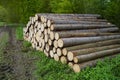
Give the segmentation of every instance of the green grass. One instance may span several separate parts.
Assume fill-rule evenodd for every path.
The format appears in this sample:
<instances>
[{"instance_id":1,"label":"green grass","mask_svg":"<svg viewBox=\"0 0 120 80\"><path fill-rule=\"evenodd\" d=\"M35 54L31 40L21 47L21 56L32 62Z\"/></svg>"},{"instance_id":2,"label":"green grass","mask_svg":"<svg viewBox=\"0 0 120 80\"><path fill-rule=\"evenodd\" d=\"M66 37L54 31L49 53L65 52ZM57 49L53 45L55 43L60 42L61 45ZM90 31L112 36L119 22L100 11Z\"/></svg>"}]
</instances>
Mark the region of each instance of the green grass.
<instances>
[{"instance_id":1,"label":"green grass","mask_svg":"<svg viewBox=\"0 0 120 80\"><path fill-rule=\"evenodd\" d=\"M17 27L16 30L16 39L19 40L23 40L23 27Z\"/></svg>"},{"instance_id":2,"label":"green grass","mask_svg":"<svg viewBox=\"0 0 120 80\"><path fill-rule=\"evenodd\" d=\"M35 63L36 69L34 74L37 78L37 80L120 80L120 73L119 75L120 69L120 55L117 56L117 57L110 60L109 59L105 59L105 61L98 61L97 65L95 66L97 67L90 68L88 67L84 70L79 73L74 73L72 69L71 69L66 65L64 65L59 62L54 61L54 60L49 58L45 56L43 52L41 52L34 50L27 49L26 51L29 50L31 57L36 57L38 58ZM25 41L23 42L24 48L30 47L30 43L29 43ZM17 32L18 37L19 36L18 40L19 38L23 39L21 34L23 33L21 32ZM20 27L18 30L22 30Z\"/></svg>"}]
</instances>

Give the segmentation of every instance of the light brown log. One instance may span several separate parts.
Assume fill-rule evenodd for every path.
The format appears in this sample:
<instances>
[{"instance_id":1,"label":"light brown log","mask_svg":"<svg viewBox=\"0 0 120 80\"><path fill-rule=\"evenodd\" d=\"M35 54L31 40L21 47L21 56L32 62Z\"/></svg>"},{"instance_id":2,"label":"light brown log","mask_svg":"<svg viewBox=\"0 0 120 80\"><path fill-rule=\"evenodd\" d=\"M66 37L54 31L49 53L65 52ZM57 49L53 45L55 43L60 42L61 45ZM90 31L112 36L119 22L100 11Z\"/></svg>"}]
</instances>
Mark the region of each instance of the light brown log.
<instances>
[{"instance_id":1,"label":"light brown log","mask_svg":"<svg viewBox=\"0 0 120 80\"><path fill-rule=\"evenodd\" d=\"M43 32L45 28L43 23L42 25L41 23L41 31Z\"/></svg>"},{"instance_id":2,"label":"light brown log","mask_svg":"<svg viewBox=\"0 0 120 80\"><path fill-rule=\"evenodd\" d=\"M74 64L73 68L74 72L78 73L79 72L89 66L90 67L91 67L95 66L98 61L105 61L103 60L107 58L110 59L115 57L120 53L116 53L116 54L105 57L100 58L93 60L82 63L78 64Z\"/></svg>"},{"instance_id":3,"label":"light brown log","mask_svg":"<svg viewBox=\"0 0 120 80\"><path fill-rule=\"evenodd\" d=\"M59 48L57 48L57 55L60 56L62 55L62 50Z\"/></svg>"},{"instance_id":4,"label":"light brown log","mask_svg":"<svg viewBox=\"0 0 120 80\"><path fill-rule=\"evenodd\" d=\"M48 52L50 49L50 47L47 43L45 46L46 51Z\"/></svg>"},{"instance_id":5,"label":"light brown log","mask_svg":"<svg viewBox=\"0 0 120 80\"><path fill-rule=\"evenodd\" d=\"M56 33L55 34L55 39L57 40L61 38L65 38L76 37L84 37L97 36L103 36L112 35L116 35L120 34L120 33L108 33L94 32L68 32L70 33L62 32L58 32Z\"/></svg>"},{"instance_id":6,"label":"light brown log","mask_svg":"<svg viewBox=\"0 0 120 80\"><path fill-rule=\"evenodd\" d=\"M89 54L91 53L100 51L105 50L116 48L120 47L120 45L107 45L109 46L96 47L84 49L81 49L73 51L68 52L67 56L68 60L72 61L75 56L77 56ZM76 57L74 60L75 63L78 63L76 61Z\"/></svg>"},{"instance_id":7,"label":"light brown log","mask_svg":"<svg viewBox=\"0 0 120 80\"><path fill-rule=\"evenodd\" d=\"M82 44L95 42L100 41L113 39L117 39L120 38L120 35L113 35L109 36L104 36L90 37L83 37L69 38L63 38L58 40L58 46L61 47L65 47L77 45Z\"/></svg>"},{"instance_id":8,"label":"light brown log","mask_svg":"<svg viewBox=\"0 0 120 80\"><path fill-rule=\"evenodd\" d=\"M49 27L47 30L49 31L47 31L49 35L51 31Z\"/></svg>"},{"instance_id":9,"label":"light brown log","mask_svg":"<svg viewBox=\"0 0 120 80\"><path fill-rule=\"evenodd\" d=\"M65 57L66 56L68 52L69 51L65 48L62 49L62 53Z\"/></svg>"},{"instance_id":10,"label":"light brown log","mask_svg":"<svg viewBox=\"0 0 120 80\"><path fill-rule=\"evenodd\" d=\"M54 40L55 36L55 33L51 31L50 34L50 39L53 40Z\"/></svg>"},{"instance_id":11,"label":"light brown log","mask_svg":"<svg viewBox=\"0 0 120 80\"><path fill-rule=\"evenodd\" d=\"M73 68L74 63L72 62L68 62L68 66L71 68Z\"/></svg>"},{"instance_id":12,"label":"light brown log","mask_svg":"<svg viewBox=\"0 0 120 80\"><path fill-rule=\"evenodd\" d=\"M51 22L48 18L47 22L47 26L50 27L51 27Z\"/></svg>"},{"instance_id":13,"label":"light brown log","mask_svg":"<svg viewBox=\"0 0 120 80\"><path fill-rule=\"evenodd\" d=\"M46 34L45 33L44 38L44 39L47 44L48 40L48 35Z\"/></svg>"},{"instance_id":14,"label":"light brown log","mask_svg":"<svg viewBox=\"0 0 120 80\"><path fill-rule=\"evenodd\" d=\"M59 61L59 56L56 54L54 54L54 59L55 61Z\"/></svg>"},{"instance_id":15,"label":"light brown log","mask_svg":"<svg viewBox=\"0 0 120 80\"><path fill-rule=\"evenodd\" d=\"M53 44L55 48L58 48L58 41L56 40L54 40Z\"/></svg>"},{"instance_id":16,"label":"light brown log","mask_svg":"<svg viewBox=\"0 0 120 80\"><path fill-rule=\"evenodd\" d=\"M47 35L48 34L48 30L46 29L44 29L44 34Z\"/></svg>"},{"instance_id":17,"label":"light brown log","mask_svg":"<svg viewBox=\"0 0 120 80\"><path fill-rule=\"evenodd\" d=\"M53 58L54 56L54 54L52 50L50 50L50 57Z\"/></svg>"},{"instance_id":18,"label":"light brown log","mask_svg":"<svg viewBox=\"0 0 120 80\"><path fill-rule=\"evenodd\" d=\"M105 25L107 24L97 24L99 25L95 24L53 24L55 25L51 26L51 30L57 31L66 30L75 30L86 29L90 29L103 28L115 27L115 25L109 24Z\"/></svg>"},{"instance_id":19,"label":"light brown log","mask_svg":"<svg viewBox=\"0 0 120 80\"><path fill-rule=\"evenodd\" d=\"M45 46L45 41L42 39L41 43L42 41L42 48L41 46L42 52L44 50Z\"/></svg>"},{"instance_id":20,"label":"light brown log","mask_svg":"<svg viewBox=\"0 0 120 80\"><path fill-rule=\"evenodd\" d=\"M80 45L69 47L64 48L63 55L65 54L66 55L68 50L69 51L75 50L88 48L97 47L110 45L115 44L120 44L120 39L114 39L112 40L107 40L93 43L86 44Z\"/></svg>"},{"instance_id":21,"label":"light brown log","mask_svg":"<svg viewBox=\"0 0 120 80\"><path fill-rule=\"evenodd\" d=\"M61 63L63 64L67 64L67 58L65 56L61 56L60 59Z\"/></svg>"},{"instance_id":22,"label":"light brown log","mask_svg":"<svg viewBox=\"0 0 120 80\"><path fill-rule=\"evenodd\" d=\"M57 50L54 46L53 48L53 53L56 53L57 51Z\"/></svg>"},{"instance_id":23,"label":"light brown log","mask_svg":"<svg viewBox=\"0 0 120 80\"><path fill-rule=\"evenodd\" d=\"M95 59L106 56L115 54L120 52L120 48L113 48L115 49L105 50L101 51L88 54L84 55L76 56L76 62L80 62L79 63L91 60Z\"/></svg>"},{"instance_id":24,"label":"light brown log","mask_svg":"<svg viewBox=\"0 0 120 80\"><path fill-rule=\"evenodd\" d=\"M50 39L48 40L48 44L51 46L53 43L54 42Z\"/></svg>"}]
</instances>

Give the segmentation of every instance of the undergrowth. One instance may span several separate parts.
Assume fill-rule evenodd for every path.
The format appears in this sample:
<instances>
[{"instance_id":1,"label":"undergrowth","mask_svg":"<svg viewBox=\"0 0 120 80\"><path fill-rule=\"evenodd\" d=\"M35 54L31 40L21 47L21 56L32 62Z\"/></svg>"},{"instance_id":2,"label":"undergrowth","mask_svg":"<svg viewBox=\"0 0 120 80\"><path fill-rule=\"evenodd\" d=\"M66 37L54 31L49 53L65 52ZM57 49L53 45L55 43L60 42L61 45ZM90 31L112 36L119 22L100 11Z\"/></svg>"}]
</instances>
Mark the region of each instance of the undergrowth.
<instances>
[{"instance_id":1,"label":"undergrowth","mask_svg":"<svg viewBox=\"0 0 120 80\"><path fill-rule=\"evenodd\" d=\"M3 50L5 47L8 40L8 34L4 32L5 33L0 34L0 64L3 60L3 55L2 57L3 53Z\"/></svg>"},{"instance_id":2,"label":"undergrowth","mask_svg":"<svg viewBox=\"0 0 120 80\"><path fill-rule=\"evenodd\" d=\"M49 58L45 56L43 52L38 51L31 49L31 50L29 49L31 57L36 57L38 58L35 63L36 68L34 74L37 78L37 80L120 80L120 73L119 75L120 69L120 55L119 55L115 58L111 59L107 59L107 58L103 61L98 61L97 65L95 66L97 67L90 68L88 67L84 70L79 73L74 73L72 69L71 69L66 65L62 64L59 62L54 61L54 60ZM24 47L30 47L30 43L25 41L23 43ZM22 35L17 33L17 35L19 36L18 40ZM21 30L23 29L18 29ZM20 31L19 33L21 33Z\"/></svg>"}]
</instances>

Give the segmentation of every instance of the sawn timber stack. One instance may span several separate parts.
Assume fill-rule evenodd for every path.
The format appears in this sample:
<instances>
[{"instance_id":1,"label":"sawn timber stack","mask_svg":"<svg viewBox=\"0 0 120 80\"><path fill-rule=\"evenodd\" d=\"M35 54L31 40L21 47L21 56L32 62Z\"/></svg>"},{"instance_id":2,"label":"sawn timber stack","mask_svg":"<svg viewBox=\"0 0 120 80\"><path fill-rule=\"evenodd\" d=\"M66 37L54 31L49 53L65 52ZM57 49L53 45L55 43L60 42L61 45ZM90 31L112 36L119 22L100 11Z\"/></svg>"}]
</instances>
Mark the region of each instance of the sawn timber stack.
<instances>
[{"instance_id":1,"label":"sawn timber stack","mask_svg":"<svg viewBox=\"0 0 120 80\"><path fill-rule=\"evenodd\" d=\"M67 64L76 72L80 72L82 68L83 69L88 66L94 66L98 60L102 60L106 57L112 58L113 57L120 53L120 35L118 27L117 27L113 24L110 23L106 20L101 18L101 16L97 14L37 14L33 17L30 17L30 19L28 22L28 23L24 29L23 28L24 39L32 43L32 47L36 49L37 50L43 51L45 55L51 58L54 58L54 60L59 61L60 61L65 64Z\"/></svg>"}]
</instances>

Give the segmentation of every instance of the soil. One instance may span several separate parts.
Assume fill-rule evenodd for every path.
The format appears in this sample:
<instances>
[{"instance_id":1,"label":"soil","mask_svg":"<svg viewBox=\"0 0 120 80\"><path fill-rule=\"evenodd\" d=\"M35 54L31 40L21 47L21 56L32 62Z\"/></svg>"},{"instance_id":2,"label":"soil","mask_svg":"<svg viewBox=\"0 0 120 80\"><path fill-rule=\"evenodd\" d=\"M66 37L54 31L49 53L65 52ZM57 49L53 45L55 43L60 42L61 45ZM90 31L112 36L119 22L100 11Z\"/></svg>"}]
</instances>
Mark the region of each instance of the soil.
<instances>
[{"instance_id":1,"label":"soil","mask_svg":"<svg viewBox=\"0 0 120 80\"><path fill-rule=\"evenodd\" d=\"M1 33L3 32L7 32L9 36L9 39L7 44L3 51L3 58L4 56L2 63L0 63L0 80L36 80L35 76L33 75L35 68L34 63L36 59L32 59L34 58L29 56L30 53L28 52L23 52L22 49L23 47L22 42L24 41L20 41L16 40L15 35L15 28L7 27L2 27L4 28L0 28L0 35L5 35Z\"/></svg>"}]
</instances>

